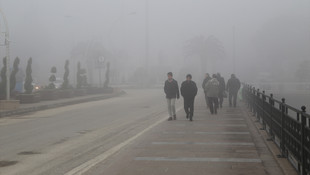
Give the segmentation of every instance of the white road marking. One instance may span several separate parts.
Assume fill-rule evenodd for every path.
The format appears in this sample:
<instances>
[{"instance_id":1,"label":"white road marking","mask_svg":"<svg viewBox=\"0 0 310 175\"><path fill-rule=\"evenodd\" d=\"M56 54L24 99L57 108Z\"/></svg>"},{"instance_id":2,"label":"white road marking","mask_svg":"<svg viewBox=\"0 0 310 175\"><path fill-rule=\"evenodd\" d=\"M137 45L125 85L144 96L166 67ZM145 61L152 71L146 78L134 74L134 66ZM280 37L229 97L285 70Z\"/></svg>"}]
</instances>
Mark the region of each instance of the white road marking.
<instances>
[{"instance_id":1,"label":"white road marking","mask_svg":"<svg viewBox=\"0 0 310 175\"><path fill-rule=\"evenodd\" d=\"M248 135L251 133L249 132L195 132L195 134L199 134L214 135Z\"/></svg>"},{"instance_id":2,"label":"white road marking","mask_svg":"<svg viewBox=\"0 0 310 175\"><path fill-rule=\"evenodd\" d=\"M202 123L198 123L195 122L191 123L191 125L196 126L200 126L215 127L247 127L247 125L245 124L213 124L207 123L209 124ZM183 126L181 127L188 125L186 124L176 124L176 126Z\"/></svg>"},{"instance_id":3,"label":"white road marking","mask_svg":"<svg viewBox=\"0 0 310 175\"><path fill-rule=\"evenodd\" d=\"M162 122L167 120L167 118L164 118L160 120L151 125L139 133L125 141L112 148L107 151L88 161L75 168L64 174L65 175L81 175L86 172L99 163L103 161L112 155L116 153L125 146L127 145L142 135ZM181 110L181 107L177 109L177 111Z\"/></svg>"},{"instance_id":4,"label":"white road marking","mask_svg":"<svg viewBox=\"0 0 310 175\"><path fill-rule=\"evenodd\" d=\"M261 163L262 161L261 159L243 158L205 158L201 158L193 157L195 158L190 157L168 158L170 157L137 157L133 160L140 161L167 161L184 162L229 162L246 163Z\"/></svg>"},{"instance_id":5,"label":"white road marking","mask_svg":"<svg viewBox=\"0 0 310 175\"><path fill-rule=\"evenodd\" d=\"M205 142L152 142L153 145L217 145L221 146L219 145L226 146L254 146L254 143L240 142L242 143L236 142L230 142L226 143L222 142L224 143L218 142L220 143L216 142L213 143L209 142L211 143Z\"/></svg>"}]
</instances>

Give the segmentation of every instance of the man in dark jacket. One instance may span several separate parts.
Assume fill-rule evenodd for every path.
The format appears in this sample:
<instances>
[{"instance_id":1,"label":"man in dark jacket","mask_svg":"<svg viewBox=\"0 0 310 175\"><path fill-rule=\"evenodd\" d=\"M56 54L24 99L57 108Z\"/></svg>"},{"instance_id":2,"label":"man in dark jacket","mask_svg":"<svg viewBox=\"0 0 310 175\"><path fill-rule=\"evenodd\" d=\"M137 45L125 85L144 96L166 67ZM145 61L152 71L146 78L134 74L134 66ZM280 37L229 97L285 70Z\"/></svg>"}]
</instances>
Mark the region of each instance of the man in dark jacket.
<instances>
[{"instance_id":1,"label":"man in dark jacket","mask_svg":"<svg viewBox=\"0 0 310 175\"><path fill-rule=\"evenodd\" d=\"M227 83L227 87L226 88L229 93L229 101L230 107L232 107L232 103L234 107L236 107L237 99L237 95L239 90L241 86L241 84L238 78L233 74L232 74L230 79L229 79ZM233 104L232 102L233 99Z\"/></svg>"},{"instance_id":2,"label":"man in dark jacket","mask_svg":"<svg viewBox=\"0 0 310 175\"><path fill-rule=\"evenodd\" d=\"M204 90L205 95L205 99L207 106L208 108L209 106L208 99L206 93L205 87L208 81L212 79L211 78L208 72L207 74L206 72L205 77L203 81L202 86L202 87Z\"/></svg>"},{"instance_id":3,"label":"man in dark jacket","mask_svg":"<svg viewBox=\"0 0 310 175\"><path fill-rule=\"evenodd\" d=\"M217 79L219 83L219 96L218 94L219 102L219 107L222 108L223 102L223 96L225 92L225 81L223 77L222 78L220 73L217 73Z\"/></svg>"},{"instance_id":4,"label":"man in dark jacket","mask_svg":"<svg viewBox=\"0 0 310 175\"><path fill-rule=\"evenodd\" d=\"M176 120L176 115L175 104L176 98L179 99L179 89L177 81L173 79L173 75L172 72L170 72L167 74L168 78L165 82L164 89L166 96L168 107L169 116L168 121L172 120L172 119Z\"/></svg>"},{"instance_id":5,"label":"man in dark jacket","mask_svg":"<svg viewBox=\"0 0 310 175\"><path fill-rule=\"evenodd\" d=\"M187 119L189 118L191 122L193 119L194 107L194 103L195 97L197 94L198 89L197 88L196 84L193 80L192 82L192 77L189 73L186 77L186 81L183 82L181 86L181 93L184 99L184 109L186 113L186 117Z\"/></svg>"}]
</instances>

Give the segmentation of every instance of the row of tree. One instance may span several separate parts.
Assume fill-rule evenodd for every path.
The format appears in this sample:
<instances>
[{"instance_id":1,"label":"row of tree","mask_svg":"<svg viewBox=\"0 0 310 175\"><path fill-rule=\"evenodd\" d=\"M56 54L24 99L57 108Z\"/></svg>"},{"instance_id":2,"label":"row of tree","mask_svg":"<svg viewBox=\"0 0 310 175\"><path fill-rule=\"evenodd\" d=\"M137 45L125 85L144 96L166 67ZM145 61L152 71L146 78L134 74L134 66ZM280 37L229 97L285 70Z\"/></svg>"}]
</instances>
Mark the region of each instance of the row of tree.
<instances>
[{"instance_id":1,"label":"row of tree","mask_svg":"<svg viewBox=\"0 0 310 175\"><path fill-rule=\"evenodd\" d=\"M27 64L25 81L24 82L24 89L25 89L24 93L26 94L30 94L33 92L34 86L33 88L32 67L32 58L29 58ZM86 72L86 70L82 68L80 62L78 62L77 67L77 83L76 88L81 89L79 88L84 88L88 86ZM7 76L6 78L7 68L6 66L7 60L6 56L3 59L3 67L1 70L0 75L1 79L0 86L0 96L3 97L5 96L6 92ZM14 92L16 84L16 74L17 74L19 70L20 58L16 57L13 64L13 68L10 75L10 92ZM61 86L62 89L67 89L74 88L70 85L69 80L69 60L66 60L64 68L65 68L65 72L63 78L63 82ZM56 77L57 70L55 66L51 68L51 75L49 78L49 85L45 88L48 89L56 89L55 85ZM106 86L108 85L107 84L109 80L106 80Z\"/></svg>"}]
</instances>

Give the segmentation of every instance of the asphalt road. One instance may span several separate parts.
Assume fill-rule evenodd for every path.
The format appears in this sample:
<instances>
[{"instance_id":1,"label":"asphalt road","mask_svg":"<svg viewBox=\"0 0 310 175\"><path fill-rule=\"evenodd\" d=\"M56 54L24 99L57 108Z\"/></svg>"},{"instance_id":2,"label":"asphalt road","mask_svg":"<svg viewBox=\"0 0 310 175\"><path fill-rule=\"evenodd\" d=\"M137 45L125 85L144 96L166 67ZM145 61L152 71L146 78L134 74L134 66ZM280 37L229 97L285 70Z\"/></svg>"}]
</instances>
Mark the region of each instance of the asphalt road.
<instances>
[{"instance_id":1,"label":"asphalt road","mask_svg":"<svg viewBox=\"0 0 310 175\"><path fill-rule=\"evenodd\" d=\"M0 119L0 174L7 175L20 174L25 175L29 174L33 175L42 174L46 175L74 174L87 167L110 156L123 146L129 143L129 138L133 139L160 120L164 120L167 116L166 109L166 102L161 89L139 90L126 90L127 94L120 97L99 101L80 104L47 110L24 116L19 116ZM11 166L2 166L7 163Z\"/></svg>"}]
</instances>

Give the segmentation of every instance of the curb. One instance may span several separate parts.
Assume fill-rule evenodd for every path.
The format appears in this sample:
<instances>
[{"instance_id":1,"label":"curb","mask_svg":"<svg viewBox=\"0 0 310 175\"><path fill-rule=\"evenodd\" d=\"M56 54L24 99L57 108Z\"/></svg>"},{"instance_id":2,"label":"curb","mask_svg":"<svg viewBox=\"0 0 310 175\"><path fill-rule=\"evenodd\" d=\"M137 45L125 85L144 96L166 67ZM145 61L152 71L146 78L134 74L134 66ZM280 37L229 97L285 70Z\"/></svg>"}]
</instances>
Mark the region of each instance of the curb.
<instances>
[{"instance_id":1,"label":"curb","mask_svg":"<svg viewBox=\"0 0 310 175\"><path fill-rule=\"evenodd\" d=\"M22 109L20 109L9 111L0 112L0 118L11 116L22 115L29 113L45 110L55 108L62 107L70 105L78 104L83 103L94 101L98 101L111 98L120 96L126 94L126 92L121 90L117 92L112 94L99 95L95 97L91 97L80 99L73 100L64 102L56 102L53 104L43 105L39 105L34 107L30 107Z\"/></svg>"}]
</instances>

